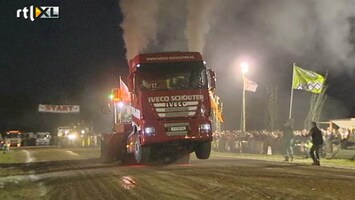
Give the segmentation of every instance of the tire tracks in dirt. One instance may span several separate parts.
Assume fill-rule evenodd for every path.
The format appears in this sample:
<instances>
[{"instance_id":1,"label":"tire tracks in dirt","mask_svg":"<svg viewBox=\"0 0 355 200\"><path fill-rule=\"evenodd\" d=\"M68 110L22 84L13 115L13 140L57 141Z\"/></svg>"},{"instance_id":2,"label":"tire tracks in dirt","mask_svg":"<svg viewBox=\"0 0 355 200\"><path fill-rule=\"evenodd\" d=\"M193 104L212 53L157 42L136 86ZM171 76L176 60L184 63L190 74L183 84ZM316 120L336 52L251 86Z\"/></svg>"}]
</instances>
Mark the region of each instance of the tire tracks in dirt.
<instances>
[{"instance_id":1,"label":"tire tracks in dirt","mask_svg":"<svg viewBox=\"0 0 355 200\"><path fill-rule=\"evenodd\" d=\"M36 182L39 189L40 195L40 197L44 197L46 195L47 191L47 190L43 182L39 181L39 178L36 174L35 176L35 171L30 171L30 173L29 177L31 181ZM34 157L32 157L31 153L27 150L21 150L25 153L26 157L26 164L29 166L35 160Z\"/></svg>"},{"instance_id":2,"label":"tire tracks in dirt","mask_svg":"<svg viewBox=\"0 0 355 200\"><path fill-rule=\"evenodd\" d=\"M146 173L142 168L139 174L136 175L138 184L142 185L144 187L137 187L137 192L143 192L147 193L154 199L164 199L168 198L183 199L196 199L197 197L190 192L195 188L199 187L199 183L195 181L192 181L188 184L182 180L186 180L185 177L180 176L179 174L175 174L174 172L169 170L165 171L161 171L160 169L148 169ZM157 195L151 196L152 193Z\"/></svg>"},{"instance_id":3,"label":"tire tracks in dirt","mask_svg":"<svg viewBox=\"0 0 355 200\"><path fill-rule=\"evenodd\" d=\"M143 165L121 166L117 164L101 164L96 160L77 161L73 160L66 160L53 163L45 162L40 164L41 170L35 174L47 187L46 199L89 199L101 200L112 199L208 199L215 199L219 200L230 199L319 199L321 194L330 199L337 197L334 188L328 188L323 186L343 184L355 189L351 184L355 178L355 173L349 170L318 168L309 166L257 161L212 159L207 161L200 161L194 160L188 165ZM346 198L352 197L353 192L344 190L339 191ZM37 167L34 162L30 169Z\"/></svg>"},{"instance_id":4,"label":"tire tracks in dirt","mask_svg":"<svg viewBox=\"0 0 355 200\"><path fill-rule=\"evenodd\" d=\"M97 200L112 199L137 199L132 195L125 193L124 188L121 188L120 180L121 176L115 173L118 167L111 168L81 169L83 166L74 164L69 168L75 168L77 169L66 172L65 171L57 172L53 172L49 174L43 174L43 177L46 177L48 184L51 185L49 195L50 199L57 199L59 194L61 199L93 199ZM66 187L72 188L63 193L65 194L61 193L61 188L68 188Z\"/></svg>"}]
</instances>

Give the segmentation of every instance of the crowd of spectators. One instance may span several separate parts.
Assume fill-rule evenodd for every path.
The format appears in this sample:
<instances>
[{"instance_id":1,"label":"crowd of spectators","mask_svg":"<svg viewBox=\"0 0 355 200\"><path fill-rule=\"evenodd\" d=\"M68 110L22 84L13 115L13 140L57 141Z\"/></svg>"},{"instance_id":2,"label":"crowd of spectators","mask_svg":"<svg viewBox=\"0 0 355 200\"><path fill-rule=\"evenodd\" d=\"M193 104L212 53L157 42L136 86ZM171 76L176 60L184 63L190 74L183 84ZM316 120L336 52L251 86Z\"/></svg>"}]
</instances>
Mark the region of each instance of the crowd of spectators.
<instances>
[{"instance_id":1,"label":"crowd of spectators","mask_svg":"<svg viewBox=\"0 0 355 200\"><path fill-rule=\"evenodd\" d=\"M212 143L212 147L213 151L242 153L256 153L265 154L270 153L270 149L273 154L282 154L282 143L283 131L268 131L264 130L260 131L254 131L242 132L238 130L225 130L227 131L215 132L214 135L214 139ZM355 133L350 130L339 129L331 131L322 129L323 137L325 142L323 150L323 155L327 152L332 152L339 148L344 149L355 147ZM309 132L305 129L294 131L294 135L292 141L294 148L294 153L297 155L302 155L308 158L308 153L309 149L312 144L309 137L305 137Z\"/></svg>"},{"instance_id":2,"label":"crowd of spectators","mask_svg":"<svg viewBox=\"0 0 355 200\"><path fill-rule=\"evenodd\" d=\"M236 130L231 131L226 129L226 131L216 132L214 135L213 150L217 151L226 152L251 153L267 153L268 145L276 152L281 150L282 132L280 131L269 132L264 130L262 131L257 131L243 132Z\"/></svg>"}]
</instances>

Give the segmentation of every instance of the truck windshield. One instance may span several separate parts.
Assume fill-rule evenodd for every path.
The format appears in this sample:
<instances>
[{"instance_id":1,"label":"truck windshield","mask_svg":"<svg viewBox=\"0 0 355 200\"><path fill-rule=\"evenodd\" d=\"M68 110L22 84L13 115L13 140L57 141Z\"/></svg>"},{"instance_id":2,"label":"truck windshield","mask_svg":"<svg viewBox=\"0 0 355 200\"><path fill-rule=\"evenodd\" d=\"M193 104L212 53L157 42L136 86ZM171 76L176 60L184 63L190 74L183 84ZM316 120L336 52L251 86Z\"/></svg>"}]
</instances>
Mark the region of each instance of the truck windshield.
<instances>
[{"instance_id":1,"label":"truck windshield","mask_svg":"<svg viewBox=\"0 0 355 200\"><path fill-rule=\"evenodd\" d=\"M205 66L202 61L198 62L190 62L168 63L149 63L143 64L139 67L136 79L139 87L144 90L168 90L191 89L196 89L207 88L207 83L206 70Z\"/></svg>"},{"instance_id":2,"label":"truck windshield","mask_svg":"<svg viewBox=\"0 0 355 200\"><path fill-rule=\"evenodd\" d=\"M38 134L37 132L36 137L36 138L41 139L49 138L49 134Z\"/></svg>"},{"instance_id":3,"label":"truck windshield","mask_svg":"<svg viewBox=\"0 0 355 200\"><path fill-rule=\"evenodd\" d=\"M20 134L16 133L9 133L5 136L8 138L20 138Z\"/></svg>"}]
</instances>

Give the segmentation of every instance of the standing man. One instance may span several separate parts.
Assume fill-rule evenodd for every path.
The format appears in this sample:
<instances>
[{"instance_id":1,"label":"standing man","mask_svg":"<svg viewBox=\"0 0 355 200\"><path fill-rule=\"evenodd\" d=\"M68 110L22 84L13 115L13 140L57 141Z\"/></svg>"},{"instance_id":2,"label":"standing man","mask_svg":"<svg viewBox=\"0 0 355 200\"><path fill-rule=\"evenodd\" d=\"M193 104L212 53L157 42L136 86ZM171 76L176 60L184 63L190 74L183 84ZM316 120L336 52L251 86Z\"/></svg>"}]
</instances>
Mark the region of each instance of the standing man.
<instances>
[{"instance_id":1,"label":"standing man","mask_svg":"<svg viewBox=\"0 0 355 200\"><path fill-rule=\"evenodd\" d=\"M5 141L3 145L3 154L7 154L5 153L8 152L10 149L10 142L6 141Z\"/></svg>"},{"instance_id":2,"label":"standing man","mask_svg":"<svg viewBox=\"0 0 355 200\"><path fill-rule=\"evenodd\" d=\"M294 156L293 155L293 140L294 134L293 127L293 123L292 119L290 119L286 121L284 125L282 142L283 148L283 152L285 156L285 161L293 161Z\"/></svg>"},{"instance_id":3,"label":"standing man","mask_svg":"<svg viewBox=\"0 0 355 200\"><path fill-rule=\"evenodd\" d=\"M316 122L313 122L311 123L312 127L307 136L311 136L312 144L311 148L310 149L310 156L313 160L312 166L313 165L320 165L319 150L323 145L324 143L322 133L320 129L317 126Z\"/></svg>"}]
</instances>

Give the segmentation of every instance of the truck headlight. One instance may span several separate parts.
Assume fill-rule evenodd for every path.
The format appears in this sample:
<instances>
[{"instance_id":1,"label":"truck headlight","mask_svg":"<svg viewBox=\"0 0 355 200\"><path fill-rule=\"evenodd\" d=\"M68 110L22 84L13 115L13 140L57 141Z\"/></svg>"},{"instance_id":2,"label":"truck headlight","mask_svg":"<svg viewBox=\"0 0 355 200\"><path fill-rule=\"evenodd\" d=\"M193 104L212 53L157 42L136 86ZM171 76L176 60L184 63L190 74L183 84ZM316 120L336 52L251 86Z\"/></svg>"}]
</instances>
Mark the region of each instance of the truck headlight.
<instances>
[{"instance_id":1,"label":"truck headlight","mask_svg":"<svg viewBox=\"0 0 355 200\"><path fill-rule=\"evenodd\" d=\"M69 134L68 137L69 140L74 140L78 137L74 134Z\"/></svg>"},{"instance_id":2,"label":"truck headlight","mask_svg":"<svg viewBox=\"0 0 355 200\"><path fill-rule=\"evenodd\" d=\"M201 124L200 127L200 131L203 132L210 132L211 130L211 125L208 123L203 123L205 124Z\"/></svg>"},{"instance_id":3,"label":"truck headlight","mask_svg":"<svg viewBox=\"0 0 355 200\"><path fill-rule=\"evenodd\" d=\"M155 128L153 127L146 127L144 130L145 134L149 136L152 136L155 132Z\"/></svg>"}]
</instances>

